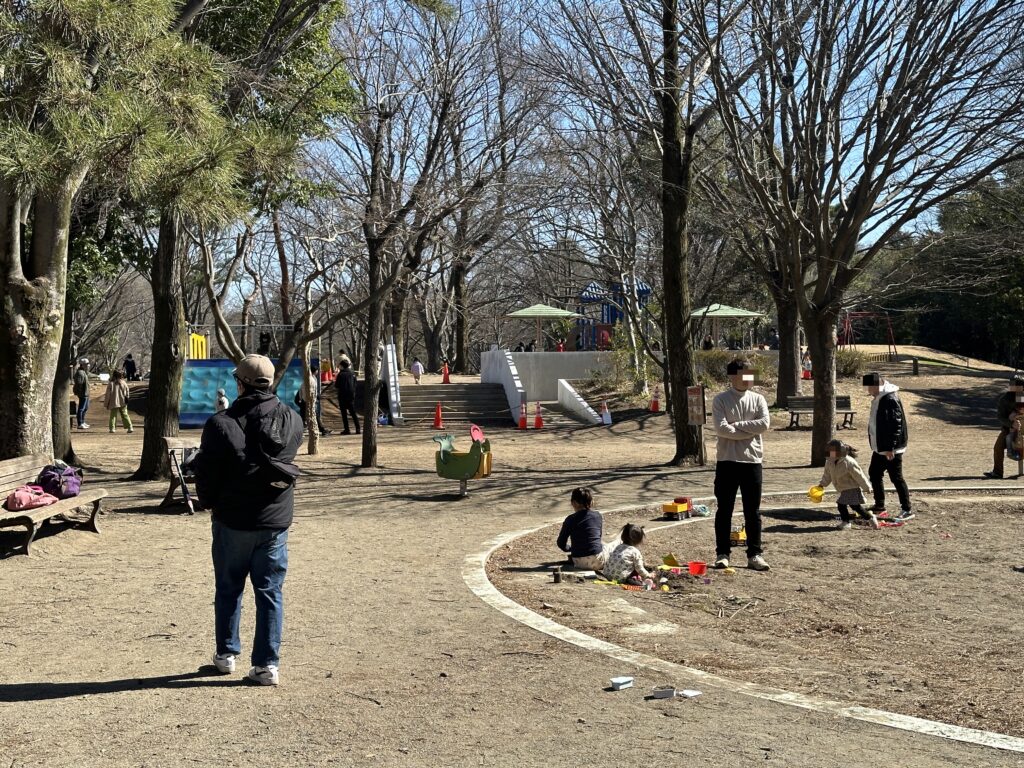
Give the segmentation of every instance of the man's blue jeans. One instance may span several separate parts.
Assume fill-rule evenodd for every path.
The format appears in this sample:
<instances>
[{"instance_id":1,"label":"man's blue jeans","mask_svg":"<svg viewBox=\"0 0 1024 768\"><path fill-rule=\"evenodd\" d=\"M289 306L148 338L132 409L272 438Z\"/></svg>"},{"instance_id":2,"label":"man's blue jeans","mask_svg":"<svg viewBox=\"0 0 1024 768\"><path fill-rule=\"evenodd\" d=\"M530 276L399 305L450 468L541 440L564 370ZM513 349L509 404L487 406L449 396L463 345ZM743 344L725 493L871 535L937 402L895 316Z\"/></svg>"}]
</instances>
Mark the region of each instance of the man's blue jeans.
<instances>
[{"instance_id":1,"label":"man's blue jeans","mask_svg":"<svg viewBox=\"0 0 1024 768\"><path fill-rule=\"evenodd\" d=\"M76 415L77 422L77 426L81 427L85 421L86 414L90 403L90 398L86 396L79 399Z\"/></svg>"},{"instance_id":2,"label":"man's blue jeans","mask_svg":"<svg viewBox=\"0 0 1024 768\"><path fill-rule=\"evenodd\" d=\"M283 597L282 590L287 568L287 529L235 530L215 521L212 524L212 555L216 582L215 605L216 650L218 654L239 654L241 650L239 631L243 593L247 576L251 580L255 595L256 612L255 633L251 656L252 666L278 666L283 622Z\"/></svg>"}]
</instances>

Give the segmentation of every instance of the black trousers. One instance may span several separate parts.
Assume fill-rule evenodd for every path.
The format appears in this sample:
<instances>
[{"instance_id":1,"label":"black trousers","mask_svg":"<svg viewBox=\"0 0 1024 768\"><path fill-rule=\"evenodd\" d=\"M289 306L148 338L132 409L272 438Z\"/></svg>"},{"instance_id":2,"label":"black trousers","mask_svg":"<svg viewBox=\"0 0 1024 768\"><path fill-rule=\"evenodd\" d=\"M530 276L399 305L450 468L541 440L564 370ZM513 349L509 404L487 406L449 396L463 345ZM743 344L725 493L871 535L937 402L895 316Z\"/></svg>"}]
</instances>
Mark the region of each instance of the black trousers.
<instances>
[{"instance_id":1,"label":"black trousers","mask_svg":"<svg viewBox=\"0 0 1024 768\"><path fill-rule=\"evenodd\" d=\"M343 432L350 432L349 425L348 416L351 415L354 425L354 429L357 434L360 433L360 427L354 401L341 401L339 405L343 422Z\"/></svg>"},{"instance_id":2,"label":"black trousers","mask_svg":"<svg viewBox=\"0 0 1024 768\"><path fill-rule=\"evenodd\" d=\"M849 510L852 508L862 519L870 519L870 513L865 510L862 505L859 504L847 506L846 504L837 504L841 520L844 522L850 522L852 518Z\"/></svg>"},{"instance_id":3,"label":"black trousers","mask_svg":"<svg viewBox=\"0 0 1024 768\"><path fill-rule=\"evenodd\" d=\"M729 461L718 461L716 467L714 489L717 505L715 521L716 553L718 557L728 557L731 551L730 532L737 491L741 493L747 540L747 557L762 554L762 523L759 510L761 499L763 479L763 469L760 463L744 463Z\"/></svg>"},{"instance_id":4,"label":"black trousers","mask_svg":"<svg viewBox=\"0 0 1024 768\"><path fill-rule=\"evenodd\" d=\"M872 488L875 507L880 510L885 508L885 492L883 482L884 475L888 473L890 479L896 490L902 510L911 510L911 504L909 490L903 476L902 469L903 454L897 453L891 461L885 455L873 451L870 463L868 473Z\"/></svg>"}]
</instances>

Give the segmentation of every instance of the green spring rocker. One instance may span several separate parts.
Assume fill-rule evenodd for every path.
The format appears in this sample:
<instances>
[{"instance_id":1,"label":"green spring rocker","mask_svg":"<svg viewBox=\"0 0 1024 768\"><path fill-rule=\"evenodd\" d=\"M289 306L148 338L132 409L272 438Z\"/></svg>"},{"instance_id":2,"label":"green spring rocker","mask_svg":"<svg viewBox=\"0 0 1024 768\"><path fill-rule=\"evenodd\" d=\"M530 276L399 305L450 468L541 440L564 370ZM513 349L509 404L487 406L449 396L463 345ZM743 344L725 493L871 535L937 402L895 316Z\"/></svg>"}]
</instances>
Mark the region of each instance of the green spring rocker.
<instances>
[{"instance_id":1,"label":"green spring rocker","mask_svg":"<svg viewBox=\"0 0 1024 768\"><path fill-rule=\"evenodd\" d=\"M470 432L472 443L470 451L454 451L454 438L449 434L438 434L431 439L439 445L435 455L436 470L439 477L460 481L459 498L468 496L468 480L489 477L492 469L492 458L489 441L485 438L481 429L476 425L471 425Z\"/></svg>"}]
</instances>

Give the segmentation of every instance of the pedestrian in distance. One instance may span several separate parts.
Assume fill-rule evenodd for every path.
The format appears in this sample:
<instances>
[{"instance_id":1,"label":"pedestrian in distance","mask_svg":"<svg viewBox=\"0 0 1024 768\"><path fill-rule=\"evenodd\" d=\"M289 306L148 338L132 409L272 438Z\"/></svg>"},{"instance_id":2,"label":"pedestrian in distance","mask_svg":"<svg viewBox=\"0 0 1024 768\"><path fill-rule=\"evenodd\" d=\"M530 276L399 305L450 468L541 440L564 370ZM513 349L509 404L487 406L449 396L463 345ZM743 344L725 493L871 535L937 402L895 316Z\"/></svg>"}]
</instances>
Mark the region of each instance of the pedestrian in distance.
<instances>
[{"instance_id":1,"label":"pedestrian in distance","mask_svg":"<svg viewBox=\"0 0 1024 768\"><path fill-rule=\"evenodd\" d=\"M281 402L271 390L275 372L273 363L265 356L250 354L242 359L234 371L238 396L228 409L212 416L204 427L199 451L193 462L196 492L201 506L212 511L212 557L215 582L215 654L212 661L220 673L232 674L242 649L239 633L243 594L247 578L252 583L256 612L255 628L248 679L262 685L278 685L284 612L283 587L288 565L288 533L294 516L294 487L300 472L294 461L304 433L298 413Z\"/></svg>"},{"instance_id":2,"label":"pedestrian in distance","mask_svg":"<svg viewBox=\"0 0 1024 768\"><path fill-rule=\"evenodd\" d=\"M107 385L104 400L104 405L109 411L109 432L114 434L118 415L120 418L123 426L127 433L133 433L133 426L127 407L130 396L130 389L120 370L114 370Z\"/></svg>"},{"instance_id":3,"label":"pedestrian in distance","mask_svg":"<svg viewBox=\"0 0 1024 768\"><path fill-rule=\"evenodd\" d=\"M991 471L983 473L985 478L992 479L1002 479L1004 472L1004 459L1007 438L1013 428L1014 414L1018 402L1024 401L1024 375L1016 374L1011 378L1007 390L998 398L996 406L996 413L1000 429L993 448L993 467Z\"/></svg>"},{"instance_id":4,"label":"pedestrian in distance","mask_svg":"<svg viewBox=\"0 0 1024 768\"><path fill-rule=\"evenodd\" d=\"M715 397L712 405L713 425L717 438L717 456L714 489L717 505L715 521L716 556L714 567L721 569L730 567L731 541L731 527L737 492L741 494L747 541L747 567L762 572L770 569L763 555L760 507L763 481L763 436L770 424L768 405L764 397L751 389L754 383L755 371L748 361L738 358L726 365L730 387Z\"/></svg>"},{"instance_id":5,"label":"pedestrian in distance","mask_svg":"<svg viewBox=\"0 0 1024 768\"><path fill-rule=\"evenodd\" d=\"M412 375L414 379L415 384L419 385L421 378L425 371L424 366L417 356L414 359L410 369Z\"/></svg>"},{"instance_id":6,"label":"pedestrian in distance","mask_svg":"<svg viewBox=\"0 0 1024 768\"><path fill-rule=\"evenodd\" d=\"M356 378L355 373L352 369L350 359L343 355L339 361L339 371L335 380L335 385L339 401L339 406L343 422L343 435L351 434L349 426L349 416L351 416L355 433L360 434L360 426L355 406L356 388Z\"/></svg>"},{"instance_id":7,"label":"pedestrian in distance","mask_svg":"<svg viewBox=\"0 0 1024 768\"><path fill-rule=\"evenodd\" d=\"M906 416L898 394L899 388L876 371L863 376L862 383L872 397L868 421L868 437L872 455L868 471L874 499L871 511L880 517L887 516L883 478L887 474L895 487L901 508L895 520L908 520L914 518L909 491L903 475L903 457L908 444L909 434Z\"/></svg>"},{"instance_id":8,"label":"pedestrian in distance","mask_svg":"<svg viewBox=\"0 0 1024 768\"><path fill-rule=\"evenodd\" d=\"M79 360L79 365L73 376L73 393L77 400L76 421L78 429L82 430L89 429L90 425L85 420L90 403L89 390L89 369L90 363L88 359L84 357Z\"/></svg>"}]
</instances>

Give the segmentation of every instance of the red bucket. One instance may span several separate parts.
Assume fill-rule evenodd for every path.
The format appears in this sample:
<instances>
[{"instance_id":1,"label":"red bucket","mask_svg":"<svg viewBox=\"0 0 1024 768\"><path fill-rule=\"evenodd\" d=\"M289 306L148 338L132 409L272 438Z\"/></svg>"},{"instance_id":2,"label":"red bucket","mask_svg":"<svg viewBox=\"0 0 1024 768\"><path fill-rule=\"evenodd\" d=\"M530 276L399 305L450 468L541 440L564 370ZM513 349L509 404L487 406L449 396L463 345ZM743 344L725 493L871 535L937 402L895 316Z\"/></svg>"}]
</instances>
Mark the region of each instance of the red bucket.
<instances>
[{"instance_id":1,"label":"red bucket","mask_svg":"<svg viewBox=\"0 0 1024 768\"><path fill-rule=\"evenodd\" d=\"M703 561L690 561L688 564L688 571L690 575L697 576L703 576L707 570L707 563Z\"/></svg>"}]
</instances>

